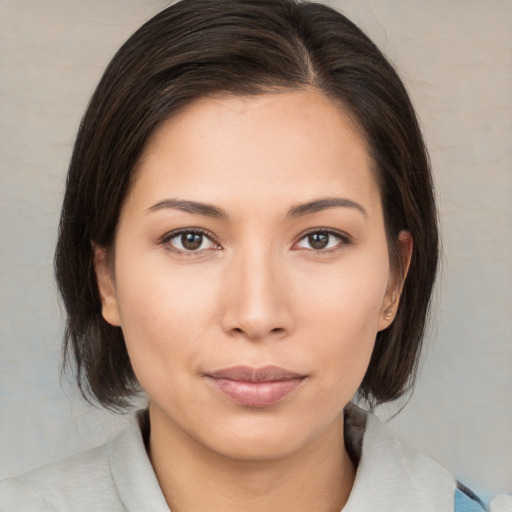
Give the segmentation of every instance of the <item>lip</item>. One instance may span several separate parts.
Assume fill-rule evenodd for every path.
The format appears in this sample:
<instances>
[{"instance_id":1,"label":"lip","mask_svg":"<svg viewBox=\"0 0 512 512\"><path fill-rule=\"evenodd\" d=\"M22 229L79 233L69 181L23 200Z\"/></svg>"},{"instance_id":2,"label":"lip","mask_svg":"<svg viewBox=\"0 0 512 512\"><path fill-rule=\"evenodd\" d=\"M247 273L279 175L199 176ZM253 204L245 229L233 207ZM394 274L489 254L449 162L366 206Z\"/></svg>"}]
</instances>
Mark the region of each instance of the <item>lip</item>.
<instances>
[{"instance_id":1,"label":"lip","mask_svg":"<svg viewBox=\"0 0 512 512\"><path fill-rule=\"evenodd\" d=\"M260 368L254 368L246 366L236 366L205 374L209 382L222 394L234 402L246 407L259 408L267 407L278 403L300 386L306 376L275 366L267 366Z\"/></svg>"}]
</instances>

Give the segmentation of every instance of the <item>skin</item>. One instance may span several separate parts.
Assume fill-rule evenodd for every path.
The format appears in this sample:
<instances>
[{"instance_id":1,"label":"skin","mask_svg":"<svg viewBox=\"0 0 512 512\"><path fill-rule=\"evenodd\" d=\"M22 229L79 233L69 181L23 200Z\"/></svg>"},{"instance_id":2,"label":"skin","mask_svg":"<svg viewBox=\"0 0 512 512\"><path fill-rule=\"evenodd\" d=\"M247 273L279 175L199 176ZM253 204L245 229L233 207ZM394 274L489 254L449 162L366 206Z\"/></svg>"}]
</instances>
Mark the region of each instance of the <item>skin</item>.
<instances>
[{"instance_id":1,"label":"skin","mask_svg":"<svg viewBox=\"0 0 512 512\"><path fill-rule=\"evenodd\" d=\"M151 138L121 212L112 263L105 249L96 247L96 269L105 320L122 328L134 371L150 399L150 457L163 492L173 512L202 511L339 511L347 500L356 473L343 444L343 409L360 385L368 365L377 332L393 322L385 310L398 304L400 290L389 263L381 200L364 139L345 111L314 89L246 97L225 96L199 100L171 118ZM276 365L304 376L299 386L278 403L265 407L246 407L221 394L206 375L236 365L258 367ZM193 228L205 231L199 250L188 250L177 231ZM220 217L176 207L176 200L205 203L223 211ZM326 198L344 199L340 206L322 205L300 212L296 207ZM412 245L409 235L401 232L398 242L408 260ZM311 231L327 244L325 248L312 247Z\"/></svg>"}]
</instances>

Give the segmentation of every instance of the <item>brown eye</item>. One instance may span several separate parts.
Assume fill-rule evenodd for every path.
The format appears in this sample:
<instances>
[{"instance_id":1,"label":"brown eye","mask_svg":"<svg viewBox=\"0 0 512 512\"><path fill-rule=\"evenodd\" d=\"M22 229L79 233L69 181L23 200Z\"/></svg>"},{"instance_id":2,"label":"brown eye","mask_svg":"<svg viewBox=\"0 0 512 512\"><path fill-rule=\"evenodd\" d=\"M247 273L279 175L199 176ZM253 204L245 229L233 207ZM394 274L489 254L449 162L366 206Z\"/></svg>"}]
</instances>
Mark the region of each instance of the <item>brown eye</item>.
<instances>
[{"instance_id":1,"label":"brown eye","mask_svg":"<svg viewBox=\"0 0 512 512\"><path fill-rule=\"evenodd\" d=\"M197 250L200 248L203 242L203 235L196 233L187 233L181 235L181 244L184 249L192 251Z\"/></svg>"},{"instance_id":2,"label":"brown eye","mask_svg":"<svg viewBox=\"0 0 512 512\"><path fill-rule=\"evenodd\" d=\"M297 248L322 252L322 251L326 252L340 248L344 245L350 244L350 238L345 234L329 231L320 230L316 231L313 231L303 236L295 246Z\"/></svg>"},{"instance_id":3,"label":"brown eye","mask_svg":"<svg viewBox=\"0 0 512 512\"><path fill-rule=\"evenodd\" d=\"M183 230L179 232L175 232L164 238L163 242L170 245L171 249L177 252L186 253L200 252L201 251L219 248L206 234L199 231L185 231Z\"/></svg>"},{"instance_id":4,"label":"brown eye","mask_svg":"<svg viewBox=\"0 0 512 512\"><path fill-rule=\"evenodd\" d=\"M313 233L308 235L308 242L311 247L316 250L321 250L328 246L329 242L330 235L327 233Z\"/></svg>"}]
</instances>

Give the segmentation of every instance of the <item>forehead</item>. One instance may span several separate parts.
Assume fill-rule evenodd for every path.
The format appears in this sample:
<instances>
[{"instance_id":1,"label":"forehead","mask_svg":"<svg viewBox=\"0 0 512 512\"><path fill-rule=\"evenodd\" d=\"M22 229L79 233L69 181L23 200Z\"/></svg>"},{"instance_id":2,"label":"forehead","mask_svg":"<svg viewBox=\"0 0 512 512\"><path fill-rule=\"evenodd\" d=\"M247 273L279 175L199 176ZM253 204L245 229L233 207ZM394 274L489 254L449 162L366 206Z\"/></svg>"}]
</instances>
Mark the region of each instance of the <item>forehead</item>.
<instances>
[{"instance_id":1,"label":"forehead","mask_svg":"<svg viewBox=\"0 0 512 512\"><path fill-rule=\"evenodd\" d=\"M147 145L138 167L133 191L139 195L150 195L154 200L166 193L172 196L192 196L198 200L220 200L237 195L254 196L260 194L269 205L272 197L279 196L283 202L307 200L309 196L344 195L349 194L375 198L378 191L365 138L349 115L341 106L316 90L309 89L244 97L229 95L205 98L193 102L166 121L155 133Z\"/></svg>"}]
</instances>

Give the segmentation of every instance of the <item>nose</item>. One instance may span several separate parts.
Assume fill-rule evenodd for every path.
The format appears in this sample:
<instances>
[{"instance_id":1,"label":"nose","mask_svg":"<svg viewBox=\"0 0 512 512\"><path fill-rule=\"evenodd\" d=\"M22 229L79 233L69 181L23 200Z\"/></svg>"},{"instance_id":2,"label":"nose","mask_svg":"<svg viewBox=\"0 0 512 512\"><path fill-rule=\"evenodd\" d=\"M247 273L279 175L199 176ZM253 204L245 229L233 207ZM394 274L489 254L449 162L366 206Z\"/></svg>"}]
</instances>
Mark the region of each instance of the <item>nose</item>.
<instances>
[{"instance_id":1,"label":"nose","mask_svg":"<svg viewBox=\"0 0 512 512\"><path fill-rule=\"evenodd\" d=\"M239 336L251 341L271 339L281 339L287 336L293 329L294 322L292 313L290 292L283 263L278 257L272 255L270 250L255 251L254 247L242 253L234 255L232 263L226 271L227 275L225 281L224 296L221 300L223 305L222 316L222 329L231 336Z\"/></svg>"}]
</instances>

